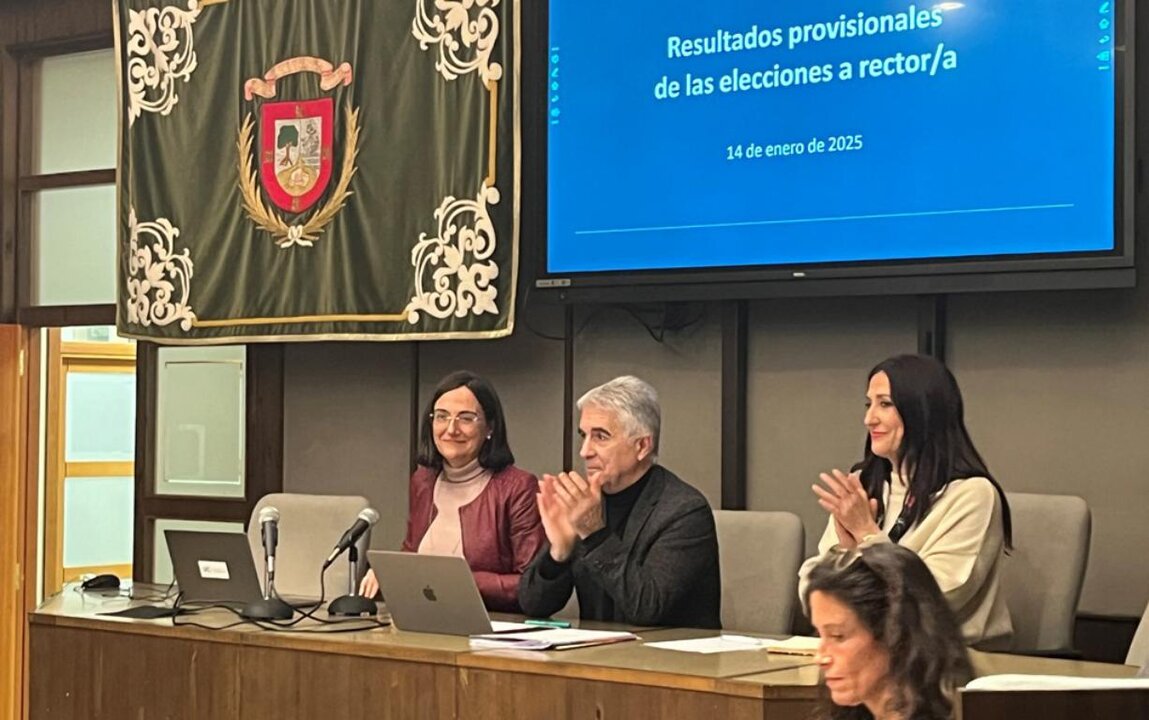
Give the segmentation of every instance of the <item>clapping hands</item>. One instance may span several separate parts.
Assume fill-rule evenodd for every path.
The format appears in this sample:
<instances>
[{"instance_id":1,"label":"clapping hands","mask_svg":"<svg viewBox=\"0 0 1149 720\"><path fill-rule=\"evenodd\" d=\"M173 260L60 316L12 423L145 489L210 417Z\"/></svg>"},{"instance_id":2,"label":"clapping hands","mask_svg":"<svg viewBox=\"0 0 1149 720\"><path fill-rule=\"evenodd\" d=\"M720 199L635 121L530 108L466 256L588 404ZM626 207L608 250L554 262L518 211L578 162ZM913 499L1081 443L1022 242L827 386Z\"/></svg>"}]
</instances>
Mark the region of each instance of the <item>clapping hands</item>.
<instances>
[{"instance_id":1,"label":"clapping hands","mask_svg":"<svg viewBox=\"0 0 1149 720\"><path fill-rule=\"evenodd\" d=\"M565 562L573 551L577 539L586 537L605 526L605 521L603 512L601 483L596 480L587 480L574 471L557 475L544 474L537 497L538 506L546 535L550 543L550 554L556 562Z\"/></svg>"},{"instance_id":2,"label":"clapping hands","mask_svg":"<svg viewBox=\"0 0 1149 720\"><path fill-rule=\"evenodd\" d=\"M847 474L835 468L829 473L820 473L822 485L814 484L812 488L821 505L834 519L840 546L853 549L866 536L881 531L875 520L877 512L877 501L869 497L862 485L858 472Z\"/></svg>"}]
</instances>

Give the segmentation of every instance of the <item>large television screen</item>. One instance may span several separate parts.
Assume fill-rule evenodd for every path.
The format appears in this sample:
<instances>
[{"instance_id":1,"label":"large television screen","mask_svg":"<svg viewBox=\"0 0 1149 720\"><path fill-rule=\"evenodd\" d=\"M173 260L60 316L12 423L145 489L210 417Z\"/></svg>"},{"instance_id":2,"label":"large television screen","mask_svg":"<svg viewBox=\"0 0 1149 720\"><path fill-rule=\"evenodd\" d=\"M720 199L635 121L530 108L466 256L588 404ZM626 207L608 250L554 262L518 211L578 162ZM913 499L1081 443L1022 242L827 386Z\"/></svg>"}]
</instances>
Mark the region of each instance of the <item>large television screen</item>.
<instances>
[{"instance_id":1,"label":"large television screen","mask_svg":"<svg viewBox=\"0 0 1149 720\"><path fill-rule=\"evenodd\" d=\"M964 2L713 0L550 0L546 12L546 73L533 76L545 94L546 242L540 285L635 285L702 280L765 280L1123 267L1131 279L1132 6L1100 0L968 0Z\"/></svg>"}]
</instances>

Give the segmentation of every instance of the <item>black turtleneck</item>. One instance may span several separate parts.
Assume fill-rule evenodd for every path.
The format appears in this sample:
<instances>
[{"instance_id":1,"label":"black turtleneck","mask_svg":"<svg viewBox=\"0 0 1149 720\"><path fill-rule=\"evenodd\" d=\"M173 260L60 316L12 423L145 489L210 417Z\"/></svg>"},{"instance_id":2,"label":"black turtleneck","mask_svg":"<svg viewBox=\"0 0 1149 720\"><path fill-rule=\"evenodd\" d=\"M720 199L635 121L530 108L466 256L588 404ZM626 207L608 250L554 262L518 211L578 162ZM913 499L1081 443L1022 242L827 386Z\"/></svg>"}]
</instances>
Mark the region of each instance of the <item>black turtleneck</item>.
<instances>
[{"instance_id":1,"label":"black turtleneck","mask_svg":"<svg viewBox=\"0 0 1149 720\"><path fill-rule=\"evenodd\" d=\"M588 550L598 546L608 533L612 533L620 538L623 536L627 522L633 508L645 487L653 469L652 467L630 486L615 494L604 494L604 513L606 526L585 538L583 542Z\"/></svg>"},{"instance_id":2,"label":"black turtleneck","mask_svg":"<svg viewBox=\"0 0 1149 720\"><path fill-rule=\"evenodd\" d=\"M622 538L630 514L653 472L654 465L634 483L616 494L604 494L604 514L605 526L579 542L587 550L597 547L612 533ZM540 569L544 577L552 580L568 568L569 562L556 563L547 552Z\"/></svg>"},{"instance_id":3,"label":"black turtleneck","mask_svg":"<svg viewBox=\"0 0 1149 720\"><path fill-rule=\"evenodd\" d=\"M541 617L557 612L569 600L572 589L577 592L581 619L644 625L720 628L721 591L718 564L718 549L712 512L704 496L664 467L657 465L630 487L603 498L603 519L605 527L576 543L568 563L556 564L548 551L542 551L522 575L519 596L525 613Z\"/></svg>"},{"instance_id":4,"label":"black turtleneck","mask_svg":"<svg viewBox=\"0 0 1149 720\"><path fill-rule=\"evenodd\" d=\"M581 543L587 552L596 548L612 534L621 539L624 534L628 519L639 497L647 485L653 467L631 485L616 494L604 494L604 513L606 525L602 528L583 539ZM616 622L626 622L626 618L616 615L614 601L604 588L594 587L592 592L588 587L586 595L594 595L587 598L592 606L600 608L601 616ZM580 597L580 602L586 601Z\"/></svg>"}]
</instances>

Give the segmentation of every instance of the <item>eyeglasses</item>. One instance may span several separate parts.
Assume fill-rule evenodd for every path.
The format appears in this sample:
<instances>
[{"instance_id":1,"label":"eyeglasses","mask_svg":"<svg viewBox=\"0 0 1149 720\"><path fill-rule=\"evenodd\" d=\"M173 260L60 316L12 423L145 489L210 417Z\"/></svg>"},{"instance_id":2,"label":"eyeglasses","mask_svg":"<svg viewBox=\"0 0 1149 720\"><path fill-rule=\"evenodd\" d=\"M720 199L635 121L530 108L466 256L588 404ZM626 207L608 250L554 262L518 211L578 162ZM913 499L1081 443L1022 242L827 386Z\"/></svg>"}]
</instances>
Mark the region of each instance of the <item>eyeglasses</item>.
<instances>
[{"instance_id":1,"label":"eyeglasses","mask_svg":"<svg viewBox=\"0 0 1149 720\"><path fill-rule=\"evenodd\" d=\"M453 421L457 429L467 430L473 428L476 424L480 422L481 418L477 413L466 411L453 415L446 411L440 410L436 410L429 415L434 425L442 427L449 426Z\"/></svg>"}]
</instances>

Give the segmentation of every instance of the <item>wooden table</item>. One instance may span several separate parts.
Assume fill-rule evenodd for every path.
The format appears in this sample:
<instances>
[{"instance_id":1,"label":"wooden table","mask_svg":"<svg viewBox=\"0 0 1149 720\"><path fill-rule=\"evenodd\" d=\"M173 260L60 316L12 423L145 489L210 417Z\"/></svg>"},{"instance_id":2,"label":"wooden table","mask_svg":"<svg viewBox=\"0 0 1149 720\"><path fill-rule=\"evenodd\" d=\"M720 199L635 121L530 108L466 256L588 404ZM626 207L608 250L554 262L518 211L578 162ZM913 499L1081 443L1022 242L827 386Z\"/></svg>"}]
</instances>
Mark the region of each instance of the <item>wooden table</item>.
<instances>
[{"instance_id":1,"label":"wooden table","mask_svg":"<svg viewBox=\"0 0 1149 720\"><path fill-rule=\"evenodd\" d=\"M1104 690L968 691L962 690L959 703L959 717L963 720L1012 720L1016 718L1040 718L1044 720L1075 720L1079 718L1111 718L1120 719L1149 718L1149 690ZM976 675L1020 674L1049 675L1101 678L1129 678L1136 674L1137 668L1125 665L1015 656L995 653L971 653Z\"/></svg>"},{"instance_id":2,"label":"wooden table","mask_svg":"<svg viewBox=\"0 0 1149 720\"><path fill-rule=\"evenodd\" d=\"M472 651L466 638L395 631L389 628L344 634L265 631L246 626L215 630L172 624L171 620L132 620L98 615L139 604L125 598L84 596L68 588L31 615L30 718L101 720L107 718L212 720L216 718L324 720L330 718L599 718L668 717L760 718L805 718L816 690L812 684L799 690L807 699L800 715L768 712L764 685L733 680L742 675L764 675L813 663L812 658L774 655L762 651L697 655L646 647L643 642L709 636L714 632L682 629L640 630L642 641L556 652ZM221 610L194 617L205 624L224 625L232 617Z\"/></svg>"},{"instance_id":3,"label":"wooden table","mask_svg":"<svg viewBox=\"0 0 1149 720\"><path fill-rule=\"evenodd\" d=\"M30 719L147 720L283 719L390 718L532 719L701 718L708 720L806 720L817 699L818 671L811 658L754 651L700 655L647 647L646 642L713 636L713 631L682 629L640 629L640 641L566 651L537 652L506 650L472 651L466 638L378 629L344 634L316 634L317 623L300 624L301 632L271 632L247 626L216 629L172 625L171 620L131 620L98 615L140 604L127 598L85 596L67 589L30 615ZM973 653L978 674L1023 672L1120 677L1133 674L1128 667ZM235 619L222 610L194 617L196 621L218 627Z\"/></svg>"},{"instance_id":4,"label":"wooden table","mask_svg":"<svg viewBox=\"0 0 1149 720\"><path fill-rule=\"evenodd\" d=\"M792 713L778 708L768 712L764 685L736 680L743 675L765 675L814 664L811 657L772 654L760 651L702 655L647 647L645 643L715 636L714 630L664 629L639 632L642 641L559 652L487 651L460 655L459 718L470 720L493 720L510 717L541 718L725 718L736 720L765 717L804 720L812 710L817 681L801 690L800 712ZM517 714L507 714L507 708L514 708Z\"/></svg>"}]
</instances>

